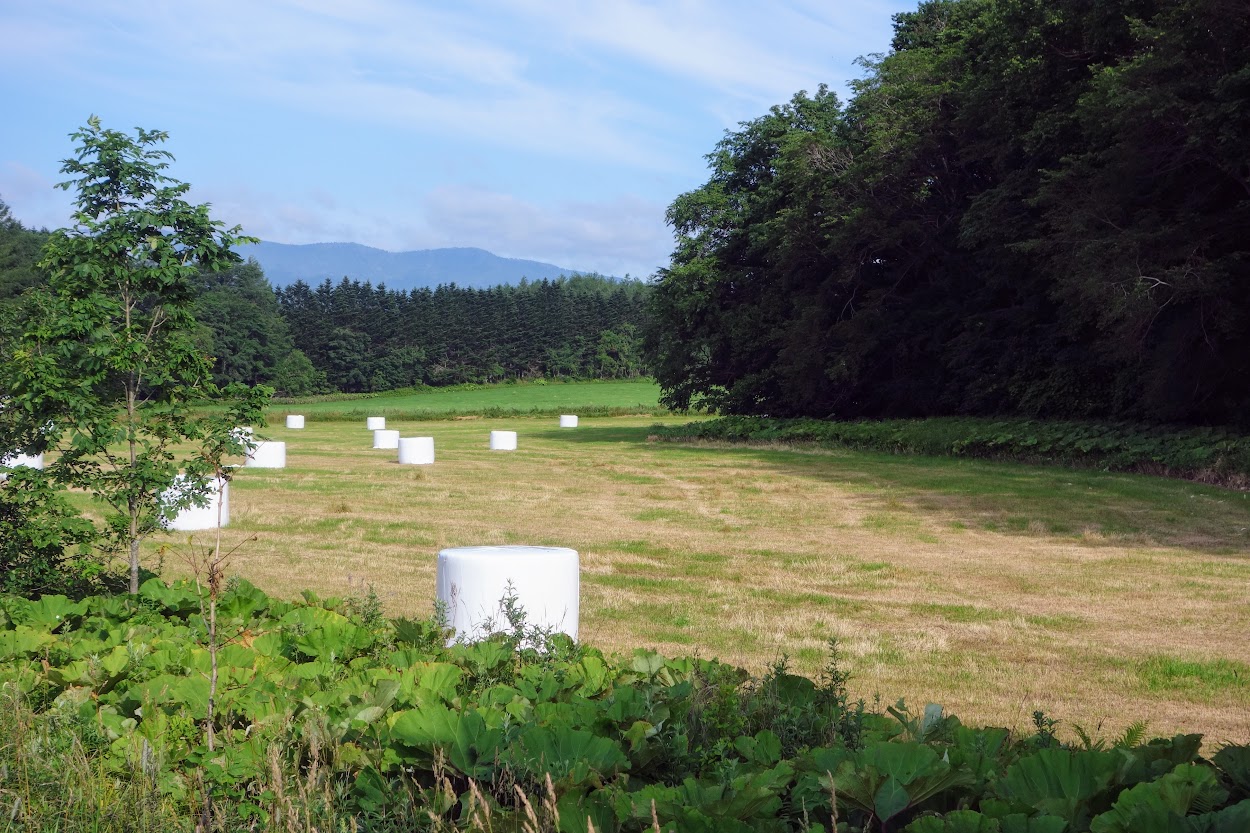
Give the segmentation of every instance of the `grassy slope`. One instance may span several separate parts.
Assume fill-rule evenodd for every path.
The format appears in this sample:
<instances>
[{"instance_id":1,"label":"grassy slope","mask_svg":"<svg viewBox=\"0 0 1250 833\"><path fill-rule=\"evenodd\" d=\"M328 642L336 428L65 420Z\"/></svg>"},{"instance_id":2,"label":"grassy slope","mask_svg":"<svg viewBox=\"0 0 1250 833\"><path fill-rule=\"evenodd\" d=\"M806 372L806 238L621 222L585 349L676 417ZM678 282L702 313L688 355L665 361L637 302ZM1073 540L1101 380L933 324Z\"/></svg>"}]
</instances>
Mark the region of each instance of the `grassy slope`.
<instances>
[{"instance_id":1,"label":"grassy slope","mask_svg":"<svg viewBox=\"0 0 1250 833\"><path fill-rule=\"evenodd\" d=\"M968 721L1023 726L1034 709L1109 732L1145 719L1153 732L1207 731L1217 738L1250 741L1250 501L1244 494L1158 478L951 459L647 442L654 417L587 418L577 431L559 430L553 418L507 418L389 423L404 435L434 435L439 460L433 467L399 467L392 452L372 450L364 426L311 418L305 431L267 430L288 443L288 470L241 469L234 484L225 546L243 545L233 568L274 593L292 595L305 587L337 595L373 584L392 614L426 614L432 603L435 553L445 546L523 543L573 546L583 555L582 636L609 651L652 645L671 654L713 655L759 669L785 652L804 674L817 672L830 636L840 639L849 653L857 693L942 702ZM488 430L517 429L521 448L511 455L487 451ZM185 539L165 554L166 572L178 575ZM450 410L462 409L466 391L442 393ZM385 399L366 403L387 413Z\"/></svg>"},{"instance_id":2,"label":"grassy slope","mask_svg":"<svg viewBox=\"0 0 1250 833\"><path fill-rule=\"evenodd\" d=\"M275 418L290 413L298 413L321 419L350 419L369 415L418 417L428 415L469 414L490 411L522 413L551 413L606 410L649 413L658 410L659 386L650 380L504 385L467 389L432 389L427 391L348 398L293 400L274 407L271 411Z\"/></svg>"}]
</instances>

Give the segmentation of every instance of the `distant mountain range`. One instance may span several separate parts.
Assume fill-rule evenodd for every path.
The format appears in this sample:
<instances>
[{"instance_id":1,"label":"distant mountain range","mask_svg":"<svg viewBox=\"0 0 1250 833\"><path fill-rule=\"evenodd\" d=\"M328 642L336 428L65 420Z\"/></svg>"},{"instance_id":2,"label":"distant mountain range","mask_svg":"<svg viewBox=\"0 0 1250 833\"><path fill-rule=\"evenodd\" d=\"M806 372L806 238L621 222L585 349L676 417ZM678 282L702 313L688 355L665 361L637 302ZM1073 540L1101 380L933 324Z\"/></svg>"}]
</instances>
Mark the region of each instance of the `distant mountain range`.
<instances>
[{"instance_id":1,"label":"distant mountain range","mask_svg":"<svg viewBox=\"0 0 1250 833\"><path fill-rule=\"evenodd\" d=\"M576 274L576 270L536 261L500 257L479 248L446 248L401 252L391 252L354 243L323 243L296 245L262 241L258 244L238 247L238 252L245 258L256 258L272 286L287 286L301 280L315 287L328 277L337 284L343 277L378 284L383 283L391 290L408 290L454 283L461 287L486 288L503 284L518 284L523 277L532 281Z\"/></svg>"}]
</instances>

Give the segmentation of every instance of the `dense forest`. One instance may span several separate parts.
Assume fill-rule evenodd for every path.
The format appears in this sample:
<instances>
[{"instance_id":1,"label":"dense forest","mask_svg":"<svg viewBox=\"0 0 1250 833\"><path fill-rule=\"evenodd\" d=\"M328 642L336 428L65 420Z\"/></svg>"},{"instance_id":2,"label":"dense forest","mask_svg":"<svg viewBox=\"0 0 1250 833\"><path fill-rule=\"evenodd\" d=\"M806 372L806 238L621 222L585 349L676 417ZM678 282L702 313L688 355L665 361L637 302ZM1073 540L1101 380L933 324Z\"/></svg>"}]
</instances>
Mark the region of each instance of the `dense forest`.
<instances>
[{"instance_id":1,"label":"dense forest","mask_svg":"<svg viewBox=\"0 0 1250 833\"><path fill-rule=\"evenodd\" d=\"M442 286L434 290L393 291L346 279L335 285L327 280L314 289L301 281L277 291L277 303L299 349L303 351L334 389L351 392L384 390L418 384L443 385L544 377L622 378L642 375L641 335L649 287L640 282L613 280L593 275L580 275L564 279L529 282L484 290Z\"/></svg>"},{"instance_id":2,"label":"dense forest","mask_svg":"<svg viewBox=\"0 0 1250 833\"><path fill-rule=\"evenodd\" d=\"M827 417L1006 414L1250 425L1250 5L1242 0L931 0L896 18L891 51L862 61L865 71L846 104L825 88L804 94L727 134L710 156L709 181L674 201L667 214L679 238L670 266L658 276L647 348L668 403L679 408L702 400L726 412Z\"/></svg>"},{"instance_id":3,"label":"dense forest","mask_svg":"<svg viewBox=\"0 0 1250 833\"><path fill-rule=\"evenodd\" d=\"M649 288L645 283L585 275L479 290L447 285L434 290L394 291L345 278L336 285L327 280L314 289L301 281L275 292L254 259L222 271L202 273L195 310L200 346L215 358L215 381L271 385L282 395L380 391L410 386L492 382L532 378L624 378L642 375L641 338ZM44 282L35 265L48 234L25 228L0 201L0 353L20 325L22 292Z\"/></svg>"}]
</instances>

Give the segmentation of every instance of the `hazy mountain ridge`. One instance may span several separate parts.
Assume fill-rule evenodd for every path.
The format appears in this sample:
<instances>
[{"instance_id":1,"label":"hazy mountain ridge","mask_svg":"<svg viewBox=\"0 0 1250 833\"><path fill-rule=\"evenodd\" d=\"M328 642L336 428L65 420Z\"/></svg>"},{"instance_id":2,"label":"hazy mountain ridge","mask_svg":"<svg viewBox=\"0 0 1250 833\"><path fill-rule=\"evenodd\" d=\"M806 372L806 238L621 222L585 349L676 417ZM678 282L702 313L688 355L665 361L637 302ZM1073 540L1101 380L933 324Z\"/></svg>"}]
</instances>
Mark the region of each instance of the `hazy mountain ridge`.
<instances>
[{"instance_id":1,"label":"hazy mountain ridge","mask_svg":"<svg viewBox=\"0 0 1250 833\"><path fill-rule=\"evenodd\" d=\"M258 244L238 247L238 252L245 258L256 258L272 286L286 286L300 280L315 286L328 278L336 283L344 277L376 284L383 283L391 290L409 290L454 283L461 287L486 288L503 284L517 284L523 277L532 281L576 274L577 270L536 261L500 257L480 248L446 248L400 252L391 252L354 243L285 244L262 241Z\"/></svg>"}]
</instances>

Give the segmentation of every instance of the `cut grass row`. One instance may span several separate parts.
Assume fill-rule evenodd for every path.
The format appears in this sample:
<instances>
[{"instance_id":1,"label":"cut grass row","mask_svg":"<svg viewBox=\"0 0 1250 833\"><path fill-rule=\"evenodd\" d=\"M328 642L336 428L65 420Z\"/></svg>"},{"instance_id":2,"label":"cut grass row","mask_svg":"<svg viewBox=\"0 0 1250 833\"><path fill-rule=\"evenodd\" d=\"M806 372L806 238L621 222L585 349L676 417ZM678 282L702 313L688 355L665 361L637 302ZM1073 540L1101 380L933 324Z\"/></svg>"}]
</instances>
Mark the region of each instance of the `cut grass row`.
<instances>
[{"instance_id":1,"label":"cut grass row","mask_svg":"<svg viewBox=\"0 0 1250 833\"><path fill-rule=\"evenodd\" d=\"M287 470L241 469L232 488L232 525L226 530L227 546L243 545L232 569L274 593L344 594L373 585L391 614L425 615L433 603L435 553L449 546L518 543L574 547L582 556L582 637L607 651L655 647L667 653L713 655L760 671L785 653L798 671L815 675L833 637L847 653L857 695L941 702L969 720L1023 727L1034 709L1108 733L1145 719L1154 733L1205 731L1220 739L1250 740L1250 502L1245 495L1182 481L1054 467L841 451L655 443L653 417L590 418L578 430L559 430L551 417L389 422L404 435L434 435L438 462L433 467L400 467L391 452L372 450L362 417L358 424L313 419L303 432L270 427L267 434L289 442ZM512 454L487 451L487 433L495 427L519 431L521 448ZM181 575L185 538L163 551L167 575Z\"/></svg>"}]
</instances>

